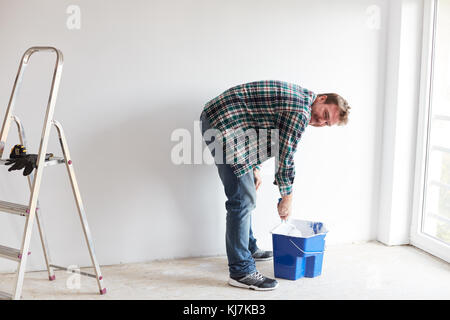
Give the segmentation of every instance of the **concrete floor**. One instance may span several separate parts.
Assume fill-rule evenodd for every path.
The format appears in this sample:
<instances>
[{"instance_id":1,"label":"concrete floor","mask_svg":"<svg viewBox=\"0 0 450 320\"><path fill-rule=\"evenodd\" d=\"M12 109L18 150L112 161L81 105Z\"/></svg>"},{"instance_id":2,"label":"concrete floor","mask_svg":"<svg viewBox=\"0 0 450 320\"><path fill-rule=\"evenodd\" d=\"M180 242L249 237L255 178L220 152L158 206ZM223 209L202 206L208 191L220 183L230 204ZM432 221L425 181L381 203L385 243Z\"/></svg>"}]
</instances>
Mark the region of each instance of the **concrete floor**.
<instances>
[{"instance_id":1,"label":"concrete floor","mask_svg":"<svg viewBox=\"0 0 450 320\"><path fill-rule=\"evenodd\" d=\"M67 283L70 275L63 271L57 271L57 281L49 282L45 272L33 272L26 275L23 295L23 299L202 299L281 299L285 300L290 299L450 299L450 264L445 262L411 246L388 247L376 242L358 244L329 246L325 255L322 275L315 278L305 278L294 281L279 279L280 285L277 290L268 292L259 292L231 287L227 283L227 266L226 257L194 258L108 266L102 268L108 292L105 296L98 295L95 279L82 277L80 289L69 289ZM8 291L11 287L14 274L1 274L0 279L0 291ZM263 274L273 276L273 261L256 263L258 268ZM88 268L82 270L93 272Z\"/></svg>"}]
</instances>

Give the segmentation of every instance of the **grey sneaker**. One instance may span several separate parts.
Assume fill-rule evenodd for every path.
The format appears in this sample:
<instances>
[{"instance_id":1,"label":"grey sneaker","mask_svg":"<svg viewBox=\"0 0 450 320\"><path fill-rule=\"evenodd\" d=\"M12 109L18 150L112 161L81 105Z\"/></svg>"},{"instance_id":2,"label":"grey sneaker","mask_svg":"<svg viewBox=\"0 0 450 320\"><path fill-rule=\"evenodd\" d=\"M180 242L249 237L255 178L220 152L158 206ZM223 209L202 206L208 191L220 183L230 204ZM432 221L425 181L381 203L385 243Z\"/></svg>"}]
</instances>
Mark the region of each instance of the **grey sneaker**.
<instances>
[{"instance_id":1,"label":"grey sneaker","mask_svg":"<svg viewBox=\"0 0 450 320\"><path fill-rule=\"evenodd\" d=\"M230 277L229 282L228 280L229 285L237 287L242 288L250 289L258 291L268 291L276 289L278 287L278 283L275 279L271 279L264 276L257 271L253 273L238 279Z\"/></svg>"},{"instance_id":2,"label":"grey sneaker","mask_svg":"<svg viewBox=\"0 0 450 320\"><path fill-rule=\"evenodd\" d=\"M271 251L266 251L259 249L254 253L252 254L252 258L253 257L255 261L265 261L272 260L273 258L273 252Z\"/></svg>"}]
</instances>

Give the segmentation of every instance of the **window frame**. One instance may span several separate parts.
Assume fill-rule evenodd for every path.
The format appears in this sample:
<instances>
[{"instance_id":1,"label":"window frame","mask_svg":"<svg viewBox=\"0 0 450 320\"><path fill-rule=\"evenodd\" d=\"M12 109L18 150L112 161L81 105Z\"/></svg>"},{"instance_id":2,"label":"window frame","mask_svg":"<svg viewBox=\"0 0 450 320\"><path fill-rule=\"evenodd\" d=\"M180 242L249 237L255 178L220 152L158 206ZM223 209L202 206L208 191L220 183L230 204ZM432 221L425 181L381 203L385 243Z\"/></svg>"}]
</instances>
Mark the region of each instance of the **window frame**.
<instances>
[{"instance_id":1,"label":"window frame","mask_svg":"<svg viewBox=\"0 0 450 320\"><path fill-rule=\"evenodd\" d=\"M413 212L411 224L410 239L411 244L432 254L450 263L450 245L445 242L423 232L422 229L425 213L425 197L427 193L427 165L429 158L430 147L429 141L432 111L432 101L434 57L438 4L439 0L424 0L424 6L423 27L422 50L420 85L419 109L417 129L416 160L413 205Z\"/></svg>"}]
</instances>

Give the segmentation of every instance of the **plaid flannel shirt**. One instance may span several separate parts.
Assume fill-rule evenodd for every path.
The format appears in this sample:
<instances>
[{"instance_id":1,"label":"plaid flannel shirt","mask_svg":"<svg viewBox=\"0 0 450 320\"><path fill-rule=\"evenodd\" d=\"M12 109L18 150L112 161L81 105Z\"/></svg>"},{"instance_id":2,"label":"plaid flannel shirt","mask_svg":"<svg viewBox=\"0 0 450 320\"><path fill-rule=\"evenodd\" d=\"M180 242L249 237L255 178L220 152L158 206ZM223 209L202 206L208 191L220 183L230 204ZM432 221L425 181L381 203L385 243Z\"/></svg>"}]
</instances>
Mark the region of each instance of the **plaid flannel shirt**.
<instances>
[{"instance_id":1,"label":"plaid flannel shirt","mask_svg":"<svg viewBox=\"0 0 450 320\"><path fill-rule=\"evenodd\" d=\"M293 157L302 134L311 119L311 106L316 98L316 94L295 84L274 80L264 80L239 85L228 89L217 97L207 102L204 109L212 127L219 130L224 141L230 138L235 142L232 162L227 159L237 177L244 175L265 160L258 156L258 148L261 143L260 139L244 139L244 143L239 143L239 135L250 129L258 130L263 129L278 129L279 144L278 169L275 175L275 180L282 196L290 194L295 175L295 170Z\"/></svg>"}]
</instances>

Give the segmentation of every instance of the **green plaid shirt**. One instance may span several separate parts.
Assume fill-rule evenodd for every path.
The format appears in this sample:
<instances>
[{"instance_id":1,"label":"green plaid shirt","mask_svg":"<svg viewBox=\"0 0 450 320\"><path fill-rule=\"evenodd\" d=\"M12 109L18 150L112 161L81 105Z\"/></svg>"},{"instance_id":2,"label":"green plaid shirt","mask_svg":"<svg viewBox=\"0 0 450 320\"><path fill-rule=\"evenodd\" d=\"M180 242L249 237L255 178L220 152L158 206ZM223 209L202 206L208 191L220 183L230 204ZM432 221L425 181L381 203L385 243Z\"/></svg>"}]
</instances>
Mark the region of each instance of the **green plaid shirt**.
<instances>
[{"instance_id":1,"label":"green plaid shirt","mask_svg":"<svg viewBox=\"0 0 450 320\"><path fill-rule=\"evenodd\" d=\"M316 98L316 94L295 84L273 80L264 80L238 85L227 90L215 98L206 103L204 110L212 127L219 130L224 139L232 138L235 143L232 162L227 159L237 177L244 175L265 160L260 157L258 151L263 139L243 139L244 143L236 143L241 133L252 129L256 130L265 129L269 130L278 129L279 142L278 169L275 175L275 180L282 196L290 194L295 175L295 170L293 157L302 134L311 119L311 106Z\"/></svg>"}]
</instances>

